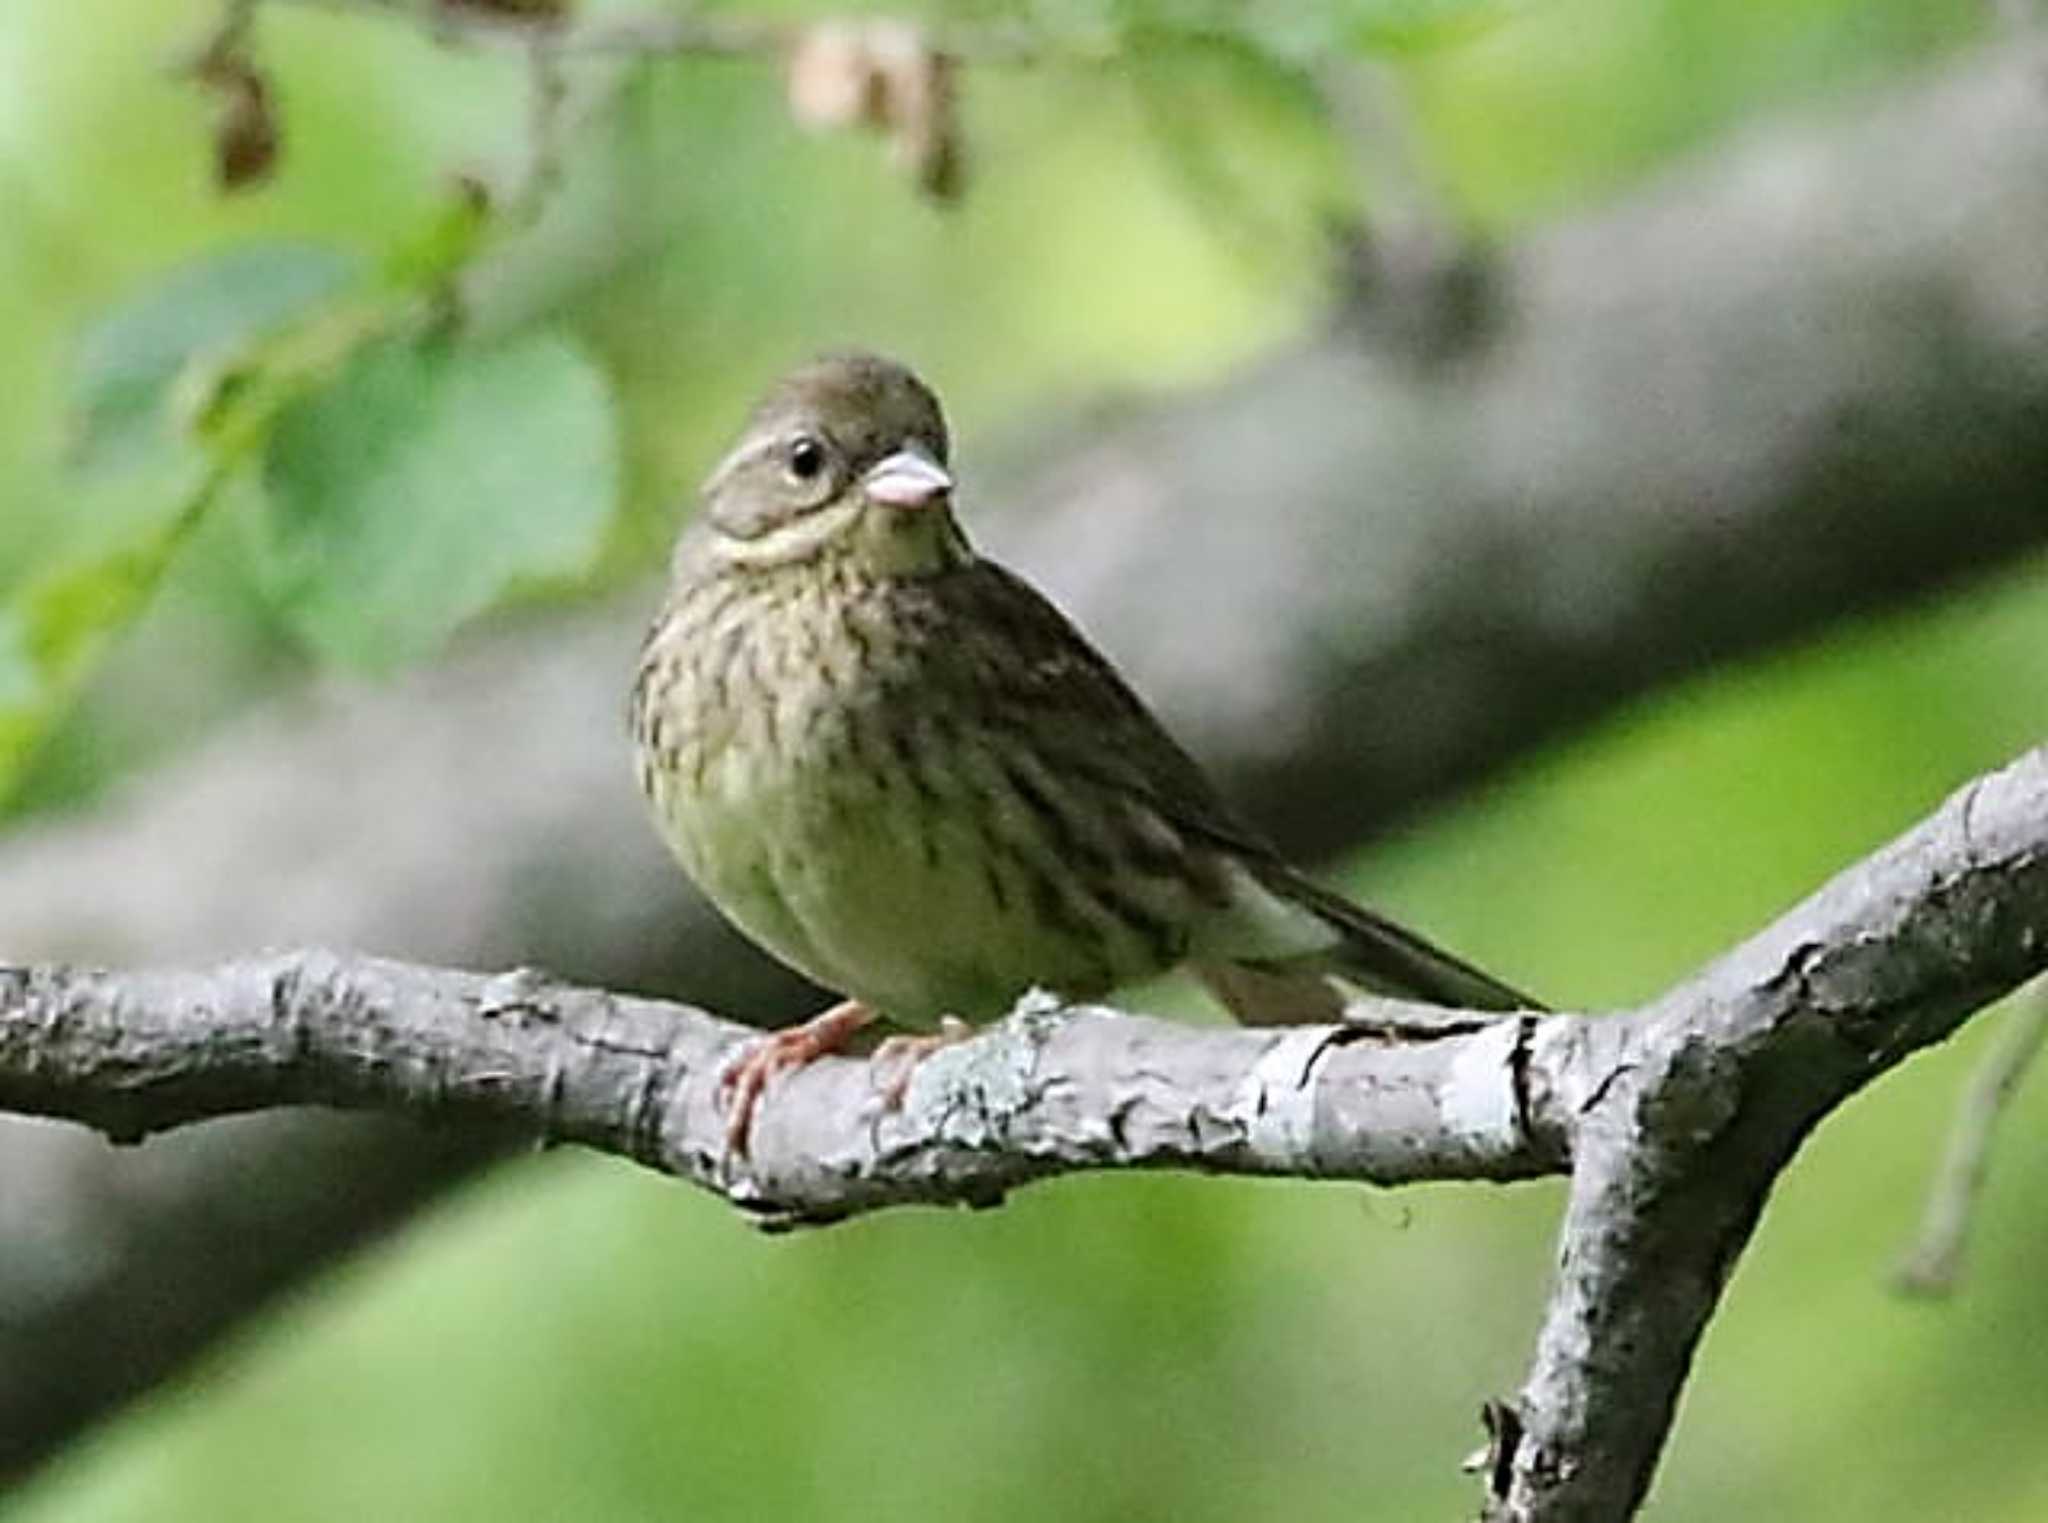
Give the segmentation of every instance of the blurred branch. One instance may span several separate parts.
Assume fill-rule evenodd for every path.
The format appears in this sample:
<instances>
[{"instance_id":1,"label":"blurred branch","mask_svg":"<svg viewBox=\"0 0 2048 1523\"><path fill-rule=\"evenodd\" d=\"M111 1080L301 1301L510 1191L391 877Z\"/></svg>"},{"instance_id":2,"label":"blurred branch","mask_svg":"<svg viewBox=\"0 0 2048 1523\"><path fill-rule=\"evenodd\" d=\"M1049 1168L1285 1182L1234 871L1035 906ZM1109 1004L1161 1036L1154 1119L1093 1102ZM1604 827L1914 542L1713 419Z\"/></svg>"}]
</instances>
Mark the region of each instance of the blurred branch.
<instances>
[{"instance_id":1,"label":"blurred branch","mask_svg":"<svg viewBox=\"0 0 2048 1523\"><path fill-rule=\"evenodd\" d=\"M2048 110L2037 48L2007 46L1834 124L1763 135L1613 208L1533 236L1497 260L1502 320L1453 366L1421 372L1340 328L1217 389L1069 428L1033 443L974 495L1006 505L980 536L1059 595L1244 805L1298 852L1333 853L1676 677L1810 635L1847 616L1898 607L2048 543L2048 260ZM672 991L772 1018L800 1008L793 984L723 932L656 847L627 775L618 696L650 598L625 607L470 641L443 665L378 690L334 686L290 700L87 817L21 833L0 849L0 957L135 965L233 958L253 946L330 944L464 967L539 963L566 980ZM202 1334L247 1312L248 1295L169 1264L190 1243L166 1197L139 1226L126 1218L125 1170L205 1133L116 1156L92 1139L15 1124L0 1145L1 1201L59 1199L73 1177L105 1181L79 1210L98 1246L53 1276L33 1251L51 1212L16 1230L0 1260L0 1474L22 1467L70 1434L90 1403L48 1398L54 1385L111 1403L159 1378ZM261 1145L213 1149L184 1176L186 1211L203 1221L298 1166L333 1186L300 1199L311 1221L241 1241L279 1283L387 1212L361 1182L392 1168L362 1131L269 1134ZM139 1326L108 1297L115 1286L179 1286L181 1339L45 1343L39 1326Z\"/></svg>"},{"instance_id":2,"label":"blurred branch","mask_svg":"<svg viewBox=\"0 0 2048 1523\"><path fill-rule=\"evenodd\" d=\"M1007 516L981 536L1040 577L1172 717L1198 753L1230 756L1240 785L1279 803L1265 818L1296 841L1348 839L1689 672L1807 637L1846 616L1910 603L1963 576L2048 547L2048 259L2048 48L2008 44L1828 127L1760 134L1622 204L1526 237L1493 258L1484 337L1446 364L1424 367L1375 347L1370 318L1253 368L1221 387L1128 417L1091 438L1047 437Z\"/></svg>"},{"instance_id":3,"label":"blurred branch","mask_svg":"<svg viewBox=\"0 0 2048 1523\"><path fill-rule=\"evenodd\" d=\"M1905 1293L1933 1297L1948 1296L1959 1280L1966 1237L1983 1185L1995 1126L2048 1036L2048 990L2040 990L2012 1013L1995 1046L1974 1072L1962 1098L1937 1174L1928 1196L1918 1235L1895 1272L1896 1286Z\"/></svg>"},{"instance_id":4,"label":"blurred branch","mask_svg":"<svg viewBox=\"0 0 2048 1523\"><path fill-rule=\"evenodd\" d=\"M796 29L790 23L724 13L614 17L588 22L571 21L559 5L499 5L437 0L259 0L263 3L394 21L420 27L440 41L525 52L539 35L547 37L549 48L560 56L691 56L740 57L775 54L784 47Z\"/></svg>"},{"instance_id":5,"label":"blurred branch","mask_svg":"<svg viewBox=\"0 0 2048 1523\"><path fill-rule=\"evenodd\" d=\"M598 115L638 61L692 56L768 60L782 65L792 114L810 128L872 128L883 134L921 192L943 202L960 194L962 151L955 97L956 65L1023 65L1054 57L1075 66L1113 58L1113 47L1070 39L1060 44L1017 26L930 27L876 15L792 20L697 12L576 20L570 0L221 0L219 12L177 67L222 99L215 126L216 182L227 191L267 178L275 164L280 130L267 78L251 59L257 12L267 4L389 21L418 28L439 44L516 52L528 74L527 140L521 173L506 193L508 231L530 226L559 180L564 148L577 121ZM574 59L610 64L573 92L567 66Z\"/></svg>"},{"instance_id":6,"label":"blurred branch","mask_svg":"<svg viewBox=\"0 0 2048 1523\"><path fill-rule=\"evenodd\" d=\"M0 968L0 1107L82 1121L128 1143L168 1127L280 1104L382 1108L428 1119L485 1119L610 1151L701 1185L777 1224L816 1223L904 1202L992 1205L1014 1186L1078 1170L1163 1167L1383 1183L1571 1174L1557 1282L1513 1421L1497 1423L1488 1517L1506 1522L1627 1519L1645 1494L1697 1342L1779 1173L1818 1120L1913 1051L1946 1037L1972 1013L2048 965L2048 748L1964 788L1920 826L1844 874L1759 936L1648 1006L1620 1015L1454 1016L1363 1000L1346 1027L1208 1031L1030 996L1004 1023L919 1065L897 1110L884 1106L866 1061L830 1059L777 1081L756 1124L749 1158L726 1154L718 1075L750 1029L691 1007L566 987L523 972L499 978L312 951L192 972L103 972L64 967Z\"/></svg>"},{"instance_id":7,"label":"blurred branch","mask_svg":"<svg viewBox=\"0 0 2048 1523\"><path fill-rule=\"evenodd\" d=\"M0 1175L0 1417L0 1481L203 1351L219 1337L229 1306L245 1317L319 1265L362 1244L505 1151L508 1139L486 1128L431 1128L390 1118L307 1110L251 1117L203 1127L143 1150L114 1150L65 1126L11 1119L0 1134L5 1173Z\"/></svg>"},{"instance_id":8,"label":"blurred branch","mask_svg":"<svg viewBox=\"0 0 2048 1523\"><path fill-rule=\"evenodd\" d=\"M1405 357L1422 366L1452 362L1487 337L1498 317L1492 255L1461 230L1440 184L1426 168L1410 108L1394 71L1368 60L1345 59L1328 62L1314 74L1325 109L1348 146L1360 184L1359 212L1333 230L1350 324L1372 349L1390 358Z\"/></svg>"},{"instance_id":9,"label":"blurred branch","mask_svg":"<svg viewBox=\"0 0 2048 1523\"><path fill-rule=\"evenodd\" d=\"M438 39L478 46L525 51L540 34L561 57L774 57L785 52L813 28L833 21L774 19L714 11L612 16L582 22L565 17L563 5L517 0L257 0L261 3L384 18L420 26ZM1114 55L1109 44L1065 38L1058 44L1017 25L985 24L934 28L935 40L949 56L965 61L1001 65L1032 65L1055 58L1072 63L1101 63Z\"/></svg>"}]
</instances>

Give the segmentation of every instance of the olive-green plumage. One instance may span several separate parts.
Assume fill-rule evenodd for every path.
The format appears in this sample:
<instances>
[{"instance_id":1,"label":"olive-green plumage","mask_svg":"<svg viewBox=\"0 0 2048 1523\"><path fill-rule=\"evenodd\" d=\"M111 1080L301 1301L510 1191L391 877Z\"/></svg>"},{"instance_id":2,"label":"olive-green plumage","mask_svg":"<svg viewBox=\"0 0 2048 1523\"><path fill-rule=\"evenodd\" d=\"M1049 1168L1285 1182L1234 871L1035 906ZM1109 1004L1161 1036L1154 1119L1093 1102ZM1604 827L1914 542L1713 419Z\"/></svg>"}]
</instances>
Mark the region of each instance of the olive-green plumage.
<instances>
[{"instance_id":1,"label":"olive-green plumage","mask_svg":"<svg viewBox=\"0 0 2048 1523\"><path fill-rule=\"evenodd\" d=\"M936 398L904 367L854 354L816 361L771 390L705 488L705 509L677 546L671 592L644 648L632 709L640 776L668 845L714 902L749 935L813 979L909 1026L996 1017L1035 984L1081 999L1177 965L1189 964L1241 1018L1266 1021L1334 1018L1346 983L1442 1003L1508 1009L1533 1002L1455 957L1301 877L1233 813L1102 656L1041 595L970 549L952 514L947 434Z\"/></svg>"}]
</instances>

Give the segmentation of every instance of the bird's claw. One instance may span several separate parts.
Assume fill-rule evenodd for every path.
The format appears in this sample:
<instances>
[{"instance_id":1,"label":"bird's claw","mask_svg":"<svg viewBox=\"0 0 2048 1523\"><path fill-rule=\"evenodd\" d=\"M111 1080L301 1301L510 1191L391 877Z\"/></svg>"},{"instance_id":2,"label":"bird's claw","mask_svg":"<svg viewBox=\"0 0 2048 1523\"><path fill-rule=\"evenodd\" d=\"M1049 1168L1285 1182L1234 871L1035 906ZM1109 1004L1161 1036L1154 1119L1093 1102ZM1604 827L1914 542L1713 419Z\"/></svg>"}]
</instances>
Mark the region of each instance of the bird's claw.
<instances>
[{"instance_id":1,"label":"bird's claw","mask_svg":"<svg viewBox=\"0 0 2048 1523\"><path fill-rule=\"evenodd\" d=\"M942 1016L937 1032L889 1036L877 1046L870 1059L885 1114L902 1109L910 1080L917 1066L936 1051L964 1040L973 1034L973 1028L955 1016Z\"/></svg>"},{"instance_id":2,"label":"bird's claw","mask_svg":"<svg viewBox=\"0 0 2048 1523\"><path fill-rule=\"evenodd\" d=\"M842 1049L848 1041L875 1018L872 1011L858 1001L847 1000L798 1025L770 1032L746 1044L720 1074L716 1095L718 1105L726 1114L726 1146L729 1157L744 1158L748 1153L753 1119L768 1081Z\"/></svg>"}]
</instances>

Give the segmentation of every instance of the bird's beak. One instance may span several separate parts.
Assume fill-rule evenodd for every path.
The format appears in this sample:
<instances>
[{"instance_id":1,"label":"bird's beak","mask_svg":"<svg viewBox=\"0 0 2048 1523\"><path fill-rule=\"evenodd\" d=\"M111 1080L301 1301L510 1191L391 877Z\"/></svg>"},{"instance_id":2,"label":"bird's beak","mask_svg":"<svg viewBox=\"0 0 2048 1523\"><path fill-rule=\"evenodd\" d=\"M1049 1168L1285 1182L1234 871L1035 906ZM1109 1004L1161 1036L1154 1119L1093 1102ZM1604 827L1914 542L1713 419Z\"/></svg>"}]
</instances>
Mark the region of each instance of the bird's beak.
<instances>
[{"instance_id":1,"label":"bird's beak","mask_svg":"<svg viewBox=\"0 0 2048 1523\"><path fill-rule=\"evenodd\" d=\"M862 489L870 501L896 508L920 508L941 500L953 489L953 480L947 471L916 446L910 446L889 455L871 468L862 479Z\"/></svg>"}]
</instances>

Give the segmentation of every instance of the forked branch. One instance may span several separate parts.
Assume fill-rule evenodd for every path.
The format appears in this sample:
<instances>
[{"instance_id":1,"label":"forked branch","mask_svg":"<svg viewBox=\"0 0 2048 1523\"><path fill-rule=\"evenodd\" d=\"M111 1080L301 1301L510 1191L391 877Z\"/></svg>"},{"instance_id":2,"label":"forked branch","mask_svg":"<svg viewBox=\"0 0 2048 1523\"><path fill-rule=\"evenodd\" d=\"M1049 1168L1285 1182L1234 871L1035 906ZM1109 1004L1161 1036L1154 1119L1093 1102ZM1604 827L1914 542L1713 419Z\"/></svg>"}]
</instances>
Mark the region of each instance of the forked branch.
<instances>
[{"instance_id":1,"label":"forked branch","mask_svg":"<svg viewBox=\"0 0 2048 1523\"><path fill-rule=\"evenodd\" d=\"M1924 823L1846 873L1758 936L1649 1005L1623 1014L1483 1017L1366 1000L1344 1027L1220 1032L1031 997L1002 1024L923 1063L897 1109L884 1106L864 1060L828 1059L777 1084L759 1118L749 1159L727 1157L716 1081L748 1028L687 1006L566 987L525 972L496 977L311 951L186 972L0 968L0 1108L83 1121L122 1141L213 1116L293 1103L493 1119L616 1153L700 1184L776 1224L824 1221L901 1203L992 1204L1015 1185L1087 1168L1154 1167L1398 1183L1426 1179L1505 1179L1571 1173L1559 1273L1528 1381L1499 1430L1487 1515L1500 1520L1626 1519L1645 1493L1693 1350L1776 1177L1814 1123L1877 1075L2048 966L2048 748L1966 787Z\"/></svg>"}]
</instances>

